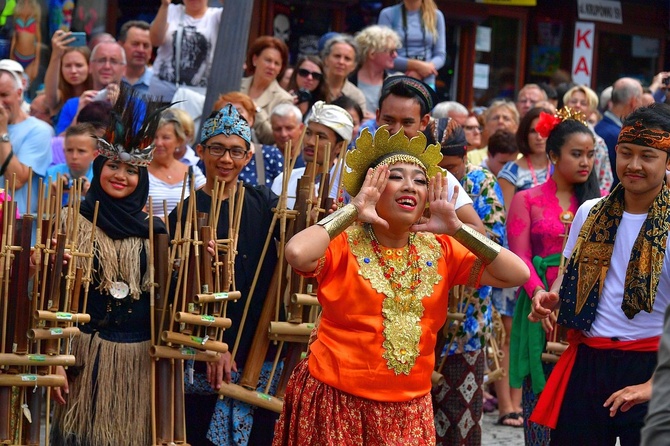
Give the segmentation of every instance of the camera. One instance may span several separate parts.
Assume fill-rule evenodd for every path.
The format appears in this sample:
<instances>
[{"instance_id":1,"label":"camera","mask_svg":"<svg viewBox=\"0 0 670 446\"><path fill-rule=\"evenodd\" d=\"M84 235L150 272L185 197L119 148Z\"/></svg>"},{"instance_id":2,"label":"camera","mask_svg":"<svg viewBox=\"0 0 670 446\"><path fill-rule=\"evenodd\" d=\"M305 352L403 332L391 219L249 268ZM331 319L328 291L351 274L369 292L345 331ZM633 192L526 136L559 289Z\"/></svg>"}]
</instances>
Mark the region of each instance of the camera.
<instances>
[{"instance_id":1,"label":"camera","mask_svg":"<svg viewBox=\"0 0 670 446\"><path fill-rule=\"evenodd\" d=\"M296 94L298 103L301 103L306 102L311 103L312 99L312 94L309 90L302 88L298 90L297 95Z\"/></svg>"},{"instance_id":2,"label":"camera","mask_svg":"<svg viewBox=\"0 0 670 446\"><path fill-rule=\"evenodd\" d=\"M665 77L662 81L662 82L666 87L669 86L670 86L670 77Z\"/></svg>"}]
</instances>

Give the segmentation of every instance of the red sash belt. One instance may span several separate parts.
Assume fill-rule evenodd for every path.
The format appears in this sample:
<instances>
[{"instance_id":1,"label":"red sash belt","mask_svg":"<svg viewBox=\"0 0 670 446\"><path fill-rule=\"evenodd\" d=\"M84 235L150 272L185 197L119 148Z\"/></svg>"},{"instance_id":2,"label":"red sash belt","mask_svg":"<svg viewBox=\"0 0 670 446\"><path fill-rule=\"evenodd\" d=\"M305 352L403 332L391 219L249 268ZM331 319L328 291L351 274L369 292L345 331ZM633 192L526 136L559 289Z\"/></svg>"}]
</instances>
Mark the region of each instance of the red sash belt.
<instances>
[{"instance_id":1,"label":"red sash belt","mask_svg":"<svg viewBox=\"0 0 670 446\"><path fill-rule=\"evenodd\" d=\"M530 421L555 429L564 397L572 370L576 359L578 345L582 343L596 349L615 349L625 351L649 352L658 351L661 336L630 341L614 341L609 338L595 337L587 337L583 335L582 331L570 329L568 333L569 346L561 356L549 377L546 385L531 416Z\"/></svg>"}]
</instances>

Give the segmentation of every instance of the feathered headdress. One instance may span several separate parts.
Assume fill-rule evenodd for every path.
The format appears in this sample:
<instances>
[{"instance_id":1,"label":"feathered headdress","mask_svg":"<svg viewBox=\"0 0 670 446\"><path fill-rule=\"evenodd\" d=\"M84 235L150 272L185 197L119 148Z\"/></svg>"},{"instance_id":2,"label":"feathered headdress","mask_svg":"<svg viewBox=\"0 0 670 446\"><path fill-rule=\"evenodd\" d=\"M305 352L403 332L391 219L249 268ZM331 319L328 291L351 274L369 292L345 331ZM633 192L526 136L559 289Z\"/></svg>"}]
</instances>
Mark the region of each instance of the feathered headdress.
<instances>
[{"instance_id":1,"label":"feathered headdress","mask_svg":"<svg viewBox=\"0 0 670 446\"><path fill-rule=\"evenodd\" d=\"M156 101L139 93L135 90L121 84L119 96L114 105L111 114L111 122L103 137L98 139L98 147L101 155L111 160L119 161L141 167L145 167L151 162L153 155L155 133L157 129L161 113L172 104Z\"/></svg>"}]
</instances>

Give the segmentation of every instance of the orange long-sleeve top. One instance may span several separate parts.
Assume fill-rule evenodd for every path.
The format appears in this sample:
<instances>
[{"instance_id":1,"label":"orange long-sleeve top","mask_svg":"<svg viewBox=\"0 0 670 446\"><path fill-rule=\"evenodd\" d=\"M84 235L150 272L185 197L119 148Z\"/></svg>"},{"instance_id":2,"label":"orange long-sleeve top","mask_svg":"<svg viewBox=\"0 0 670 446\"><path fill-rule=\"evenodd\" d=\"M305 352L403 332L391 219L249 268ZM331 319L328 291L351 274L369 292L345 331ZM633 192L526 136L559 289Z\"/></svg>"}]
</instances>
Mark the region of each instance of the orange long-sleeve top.
<instances>
[{"instance_id":1,"label":"orange long-sleeve top","mask_svg":"<svg viewBox=\"0 0 670 446\"><path fill-rule=\"evenodd\" d=\"M319 283L317 295L322 311L317 340L310 346L309 369L313 377L344 392L372 400L392 402L408 401L427 394L431 387L431 374L434 369L436 334L446 321L449 289L457 285L478 286L483 270L480 260L451 237L417 233L415 244L418 251L418 263L421 267L420 277L424 284L417 296L421 301L423 312L419 317L401 317L400 325L389 325L388 295L378 291L388 279L383 276L383 268L379 267L378 260L371 254L370 241L359 226L354 226L331 241L320 267L314 273ZM398 362L393 363L383 356L389 354L383 342L405 345L408 333L414 332L418 338L417 325L420 329L420 338L412 366L404 372L397 369Z\"/></svg>"}]
</instances>

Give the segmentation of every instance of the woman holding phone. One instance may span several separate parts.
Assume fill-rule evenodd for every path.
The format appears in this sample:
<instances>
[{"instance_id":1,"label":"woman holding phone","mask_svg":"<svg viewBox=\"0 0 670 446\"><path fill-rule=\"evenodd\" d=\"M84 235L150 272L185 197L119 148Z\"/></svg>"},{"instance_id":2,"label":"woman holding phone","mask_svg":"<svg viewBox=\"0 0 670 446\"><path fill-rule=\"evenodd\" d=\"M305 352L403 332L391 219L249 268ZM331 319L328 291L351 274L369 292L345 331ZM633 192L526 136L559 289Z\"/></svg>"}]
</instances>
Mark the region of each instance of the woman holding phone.
<instances>
[{"instance_id":1,"label":"woman holding phone","mask_svg":"<svg viewBox=\"0 0 670 446\"><path fill-rule=\"evenodd\" d=\"M76 33L57 30L51 39L52 47L51 57L44 78L45 97L46 105L53 115L57 115L65 101L73 97L78 97L86 91L92 89L92 81L89 68L90 51L86 45L86 33Z\"/></svg>"}]
</instances>

